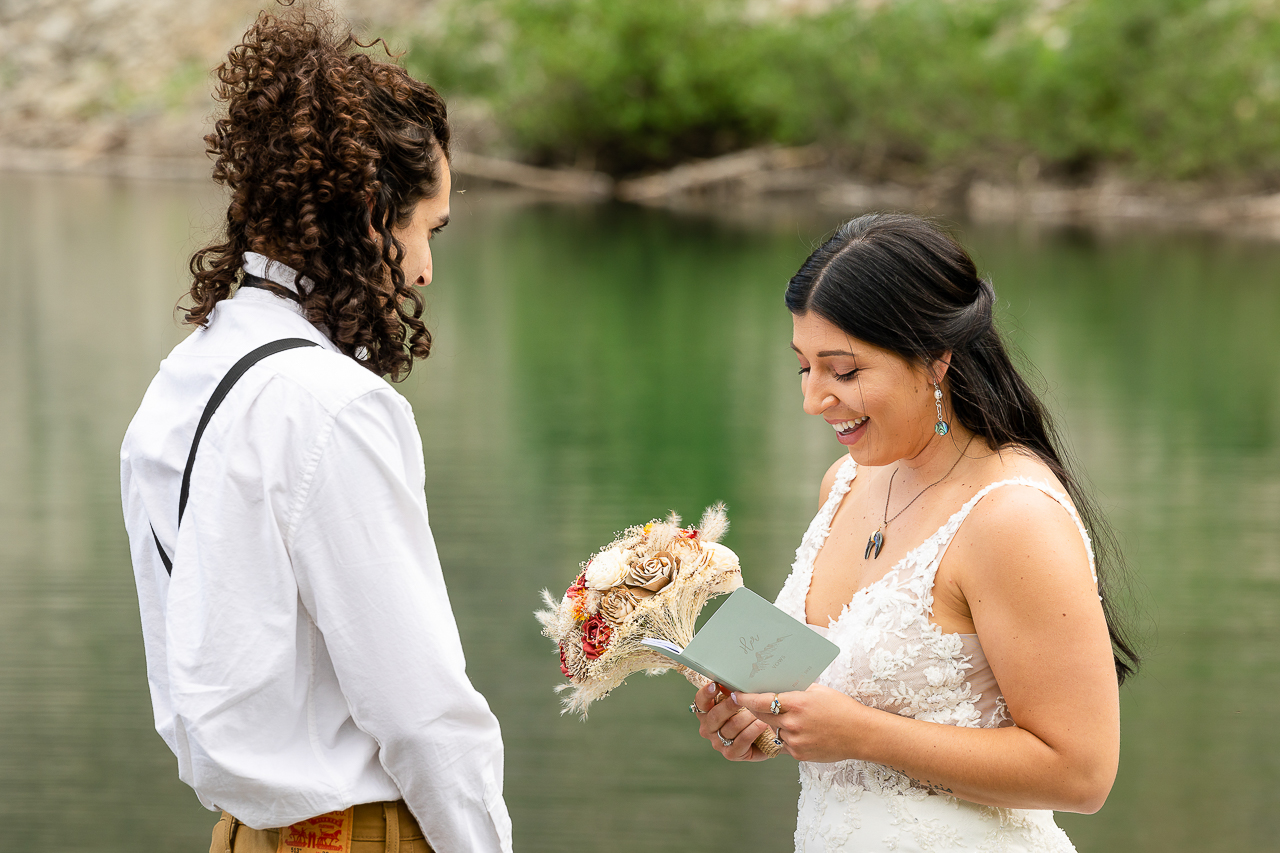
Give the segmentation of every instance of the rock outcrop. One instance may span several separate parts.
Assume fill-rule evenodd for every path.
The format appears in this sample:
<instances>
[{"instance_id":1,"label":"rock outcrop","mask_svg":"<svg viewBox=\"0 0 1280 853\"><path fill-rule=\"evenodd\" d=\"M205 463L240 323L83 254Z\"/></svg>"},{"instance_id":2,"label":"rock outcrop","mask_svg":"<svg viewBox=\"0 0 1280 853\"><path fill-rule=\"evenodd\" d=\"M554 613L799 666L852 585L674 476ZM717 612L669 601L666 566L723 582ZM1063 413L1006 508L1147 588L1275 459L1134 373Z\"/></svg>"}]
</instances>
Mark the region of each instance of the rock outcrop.
<instances>
[{"instance_id":1,"label":"rock outcrop","mask_svg":"<svg viewBox=\"0 0 1280 853\"><path fill-rule=\"evenodd\" d=\"M60 156L82 163L105 157L197 159L203 149L202 138L214 110L211 73L262 8L280 8L262 0L3 0L0 4L0 148L11 157ZM338 0L329 5L363 36L391 36L431 13L430 0Z\"/></svg>"}]
</instances>

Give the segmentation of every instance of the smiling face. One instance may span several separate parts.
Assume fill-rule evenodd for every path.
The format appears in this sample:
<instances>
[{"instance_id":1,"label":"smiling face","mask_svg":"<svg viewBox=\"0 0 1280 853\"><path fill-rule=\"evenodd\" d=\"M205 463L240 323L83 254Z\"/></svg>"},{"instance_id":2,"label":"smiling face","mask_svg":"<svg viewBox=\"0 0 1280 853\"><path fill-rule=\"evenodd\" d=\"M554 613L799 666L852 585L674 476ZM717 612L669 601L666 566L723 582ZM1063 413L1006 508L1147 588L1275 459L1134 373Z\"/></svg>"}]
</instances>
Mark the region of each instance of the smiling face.
<instances>
[{"instance_id":1,"label":"smiling face","mask_svg":"<svg viewBox=\"0 0 1280 853\"><path fill-rule=\"evenodd\" d=\"M420 200L415 206L410 221L402 228L393 226L392 234L405 247L405 255L400 262L407 283L424 287L432 282L432 271L431 239L448 224L450 217L450 203L451 179L449 166L441 157L441 187L434 196Z\"/></svg>"},{"instance_id":2,"label":"smiling face","mask_svg":"<svg viewBox=\"0 0 1280 853\"><path fill-rule=\"evenodd\" d=\"M934 436L933 426L936 421L933 388L927 370L891 352L852 337L813 312L793 316L792 347L799 359L805 413L821 416L835 429L839 440L860 465L883 466L900 459L916 457Z\"/></svg>"}]
</instances>

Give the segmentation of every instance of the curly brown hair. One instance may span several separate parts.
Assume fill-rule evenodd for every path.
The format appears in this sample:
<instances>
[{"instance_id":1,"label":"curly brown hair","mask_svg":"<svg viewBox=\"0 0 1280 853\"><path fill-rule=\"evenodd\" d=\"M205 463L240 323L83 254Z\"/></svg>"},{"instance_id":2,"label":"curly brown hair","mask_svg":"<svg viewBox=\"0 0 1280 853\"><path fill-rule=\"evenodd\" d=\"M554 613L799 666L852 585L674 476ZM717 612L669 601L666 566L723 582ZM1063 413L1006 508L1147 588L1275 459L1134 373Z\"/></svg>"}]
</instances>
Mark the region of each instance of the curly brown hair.
<instances>
[{"instance_id":1,"label":"curly brown hair","mask_svg":"<svg viewBox=\"0 0 1280 853\"><path fill-rule=\"evenodd\" d=\"M226 105L226 113L204 139L215 160L213 179L231 189L224 240L196 251L189 264L193 279L185 322L205 327L216 304L230 296L238 280L244 251L258 252L290 266L316 283L300 300L308 321L325 328L337 348L376 372L397 381L407 376L415 359L428 356L432 338L421 318L425 303L415 287L407 283L401 264L405 251L390 229L408 225L417 203L441 190L450 136L445 103L433 87L415 80L395 63L377 61L360 51L386 42L361 43L326 10L288 10L276 16L263 11L217 71L216 97Z\"/></svg>"}]
</instances>

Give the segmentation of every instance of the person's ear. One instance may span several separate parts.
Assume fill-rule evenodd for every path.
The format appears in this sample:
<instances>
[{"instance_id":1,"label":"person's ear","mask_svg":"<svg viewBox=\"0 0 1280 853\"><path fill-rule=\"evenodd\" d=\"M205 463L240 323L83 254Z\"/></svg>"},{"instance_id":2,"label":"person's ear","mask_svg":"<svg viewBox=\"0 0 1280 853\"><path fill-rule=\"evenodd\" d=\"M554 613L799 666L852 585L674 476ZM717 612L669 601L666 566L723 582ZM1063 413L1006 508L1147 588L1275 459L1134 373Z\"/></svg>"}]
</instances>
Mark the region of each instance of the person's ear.
<instances>
[{"instance_id":1,"label":"person's ear","mask_svg":"<svg viewBox=\"0 0 1280 853\"><path fill-rule=\"evenodd\" d=\"M942 381L949 367L952 355L952 351L947 351L932 359L927 366L926 371L931 384L941 384Z\"/></svg>"}]
</instances>

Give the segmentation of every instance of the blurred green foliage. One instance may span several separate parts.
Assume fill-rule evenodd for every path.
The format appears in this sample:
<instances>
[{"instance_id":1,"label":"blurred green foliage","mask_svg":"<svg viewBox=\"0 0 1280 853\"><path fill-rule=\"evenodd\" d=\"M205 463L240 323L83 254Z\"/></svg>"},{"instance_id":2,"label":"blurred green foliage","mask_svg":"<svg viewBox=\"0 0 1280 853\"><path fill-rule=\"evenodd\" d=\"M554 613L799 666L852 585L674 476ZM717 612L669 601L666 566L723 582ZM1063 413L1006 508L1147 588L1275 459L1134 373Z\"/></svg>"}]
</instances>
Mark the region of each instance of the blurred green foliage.
<instances>
[{"instance_id":1,"label":"blurred green foliage","mask_svg":"<svg viewBox=\"0 0 1280 853\"><path fill-rule=\"evenodd\" d=\"M895 0L839 3L821 14L766 13L742 0L472 0L447 5L433 31L410 35L409 70L435 83L447 95L485 102L513 152L536 163L587 164L620 175L767 142L825 144L847 155L851 164L873 173L885 164L925 168L1006 169L1028 155L1058 174L1089 174L1099 164L1112 164L1140 178L1280 177L1280 3L1272 0Z\"/></svg>"}]
</instances>

